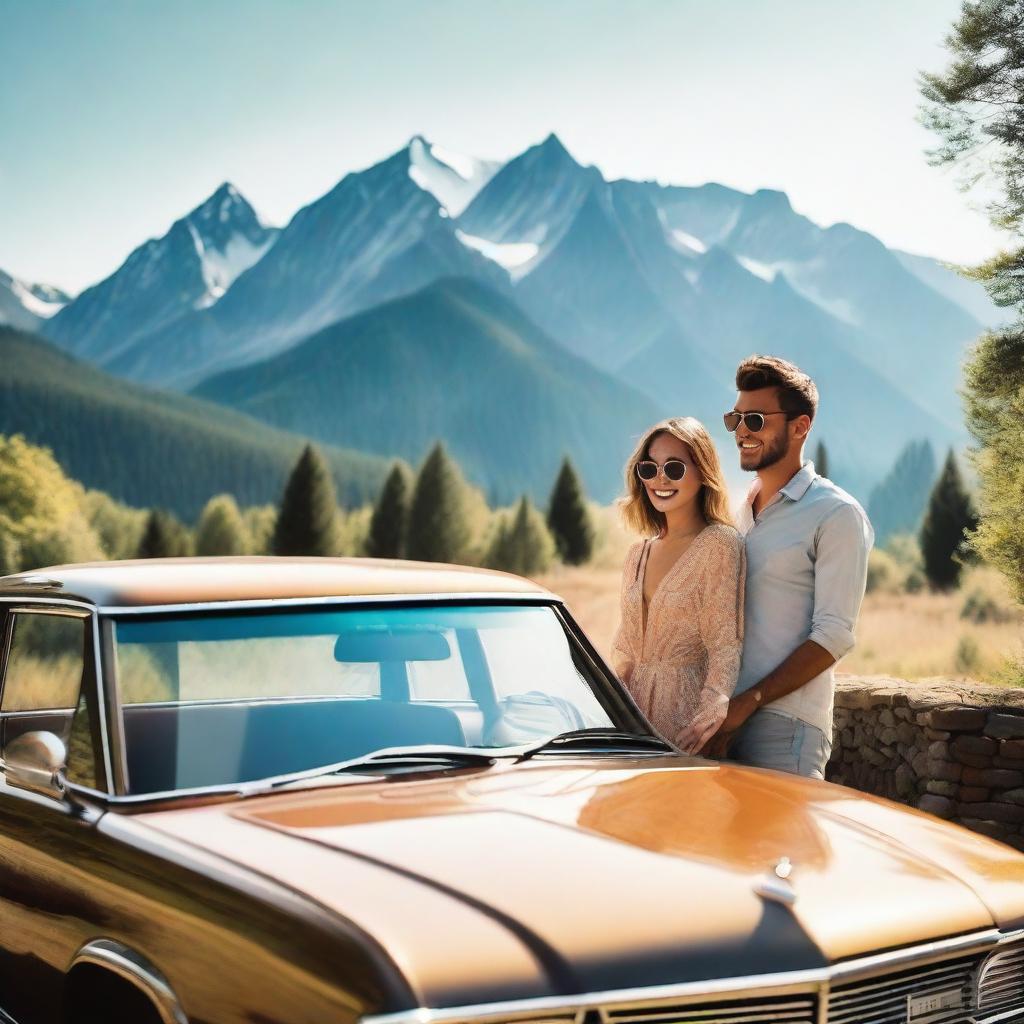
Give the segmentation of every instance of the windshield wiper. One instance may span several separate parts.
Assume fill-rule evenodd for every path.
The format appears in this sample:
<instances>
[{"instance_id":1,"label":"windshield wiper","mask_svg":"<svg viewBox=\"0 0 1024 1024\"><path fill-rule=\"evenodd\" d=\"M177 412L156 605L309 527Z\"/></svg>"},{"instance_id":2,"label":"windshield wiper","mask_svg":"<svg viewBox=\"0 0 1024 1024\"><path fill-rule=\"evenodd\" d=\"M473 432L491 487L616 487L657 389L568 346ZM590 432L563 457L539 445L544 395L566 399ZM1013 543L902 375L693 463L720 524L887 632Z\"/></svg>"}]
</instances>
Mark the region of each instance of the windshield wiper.
<instances>
[{"instance_id":1,"label":"windshield wiper","mask_svg":"<svg viewBox=\"0 0 1024 1024\"><path fill-rule=\"evenodd\" d=\"M515 760L522 761L530 758L537 754L564 749L572 751L585 750L676 753L675 748L659 737L649 734L634 733L614 728L604 727L571 730L548 738L523 750Z\"/></svg>"},{"instance_id":2,"label":"windshield wiper","mask_svg":"<svg viewBox=\"0 0 1024 1024\"><path fill-rule=\"evenodd\" d=\"M374 769L386 770L391 767L406 768L413 770L426 770L439 767L488 767L496 763L496 756L481 751L459 747L437 746L413 746L405 747L384 748L359 757L329 765L261 780L251 786L243 786L243 791L247 796L270 791L292 784L348 773L357 774L361 772L372 774Z\"/></svg>"}]
</instances>

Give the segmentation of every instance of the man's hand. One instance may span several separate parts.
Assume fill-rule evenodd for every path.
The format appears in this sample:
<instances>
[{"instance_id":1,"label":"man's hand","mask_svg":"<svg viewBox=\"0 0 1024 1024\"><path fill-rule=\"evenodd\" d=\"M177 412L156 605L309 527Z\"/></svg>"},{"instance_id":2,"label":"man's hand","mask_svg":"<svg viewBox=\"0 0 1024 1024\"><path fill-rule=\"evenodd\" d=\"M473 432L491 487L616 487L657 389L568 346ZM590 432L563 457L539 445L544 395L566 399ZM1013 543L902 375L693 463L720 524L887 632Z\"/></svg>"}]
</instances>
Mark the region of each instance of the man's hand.
<instances>
[{"instance_id":1,"label":"man's hand","mask_svg":"<svg viewBox=\"0 0 1024 1024\"><path fill-rule=\"evenodd\" d=\"M739 729L761 705L754 694L750 690L733 697L730 701L726 716L718 730L705 745L702 752L708 757L719 759L727 755L729 745Z\"/></svg>"}]
</instances>

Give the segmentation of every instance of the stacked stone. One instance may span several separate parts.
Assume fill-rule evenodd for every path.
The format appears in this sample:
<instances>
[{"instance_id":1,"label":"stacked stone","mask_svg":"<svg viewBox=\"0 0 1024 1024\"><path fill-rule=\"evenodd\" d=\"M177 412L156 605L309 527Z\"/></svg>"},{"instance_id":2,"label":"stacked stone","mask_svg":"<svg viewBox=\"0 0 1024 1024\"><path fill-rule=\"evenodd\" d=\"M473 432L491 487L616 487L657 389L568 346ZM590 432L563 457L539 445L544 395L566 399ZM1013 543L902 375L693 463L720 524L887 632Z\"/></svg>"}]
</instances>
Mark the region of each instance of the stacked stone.
<instances>
[{"instance_id":1,"label":"stacked stone","mask_svg":"<svg viewBox=\"0 0 1024 1024\"><path fill-rule=\"evenodd\" d=\"M839 677L837 683L833 750L826 777L833 781L908 804L1024 850L1024 692L976 685L907 683L887 678Z\"/></svg>"}]
</instances>

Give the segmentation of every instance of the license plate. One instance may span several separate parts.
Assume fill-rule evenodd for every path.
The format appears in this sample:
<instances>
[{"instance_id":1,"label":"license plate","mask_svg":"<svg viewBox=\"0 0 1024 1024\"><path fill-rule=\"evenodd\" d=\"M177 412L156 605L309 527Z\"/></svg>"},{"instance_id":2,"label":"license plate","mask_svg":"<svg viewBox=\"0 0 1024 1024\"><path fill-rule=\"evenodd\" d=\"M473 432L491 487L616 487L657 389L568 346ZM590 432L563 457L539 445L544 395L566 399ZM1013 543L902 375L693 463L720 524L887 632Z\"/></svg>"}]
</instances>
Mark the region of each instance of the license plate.
<instances>
[{"instance_id":1,"label":"license plate","mask_svg":"<svg viewBox=\"0 0 1024 1024\"><path fill-rule=\"evenodd\" d=\"M936 1013L947 1010L963 1008L963 997L961 988L917 997L907 997L907 1024L919 1024Z\"/></svg>"}]
</instances>

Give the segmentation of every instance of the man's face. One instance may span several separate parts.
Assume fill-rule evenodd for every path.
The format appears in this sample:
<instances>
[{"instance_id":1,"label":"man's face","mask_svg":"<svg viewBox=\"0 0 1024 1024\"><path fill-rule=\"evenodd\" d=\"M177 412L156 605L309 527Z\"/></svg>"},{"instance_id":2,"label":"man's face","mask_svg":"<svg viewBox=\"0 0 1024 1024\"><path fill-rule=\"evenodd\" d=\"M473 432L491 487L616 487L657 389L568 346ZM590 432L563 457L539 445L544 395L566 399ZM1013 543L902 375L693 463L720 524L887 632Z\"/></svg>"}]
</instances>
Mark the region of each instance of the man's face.
<instances>
[{"instance_id":1,"label":"man's face","mask_svg":"<svg viewBox=\"0 0 1024 1024\"><path fill-rule=\"evenodd\" d=\"M740 466L745 471L754 472L776 464L787 456L794 441L792 422L783 415L766 415L763 429L756 433L749 430L743 421L738 426L734 436L740 455ZM733 409L738 412L781 413L777 387L768 388L739 392Z\"/></svg>"}]
</instances>

